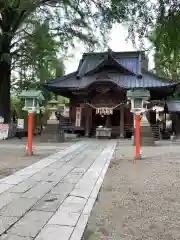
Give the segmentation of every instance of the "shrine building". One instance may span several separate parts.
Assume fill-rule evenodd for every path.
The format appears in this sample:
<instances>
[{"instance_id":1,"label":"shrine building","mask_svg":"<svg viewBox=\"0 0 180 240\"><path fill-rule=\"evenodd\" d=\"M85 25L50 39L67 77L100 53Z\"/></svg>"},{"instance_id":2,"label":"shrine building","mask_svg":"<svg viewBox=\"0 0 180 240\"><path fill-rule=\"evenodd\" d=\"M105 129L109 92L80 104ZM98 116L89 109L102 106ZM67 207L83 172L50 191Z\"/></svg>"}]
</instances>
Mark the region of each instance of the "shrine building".
<instances>
[{"instance_id":1,"label":"shrine building","mask_svg":"<svg viewBox=\"0 0 180 240\"><path fill-rule=\"evenodd\" d=\"M66 75L47 82L44 86L50 91L58 95L66 97L70 99L69 120L68 125L74 132L78 132L89 137L95 135L95 129L100 126L112 129L112 136L117 137L127 137L132 134L134 124L133 115L130 110L130 107L127 101L126 94L129 89L146 89L150 91L149 108L153 100L166 100L168 96L172 94L176 86L175 82L158 76L148 70L148 59L143 51L123 52L113 52L109 50L106 52L96 52L84 53L76 71ZM150 110L148 116L148 120L151 125L156 124L156 113Z\"/></svg>"}]
</instances>

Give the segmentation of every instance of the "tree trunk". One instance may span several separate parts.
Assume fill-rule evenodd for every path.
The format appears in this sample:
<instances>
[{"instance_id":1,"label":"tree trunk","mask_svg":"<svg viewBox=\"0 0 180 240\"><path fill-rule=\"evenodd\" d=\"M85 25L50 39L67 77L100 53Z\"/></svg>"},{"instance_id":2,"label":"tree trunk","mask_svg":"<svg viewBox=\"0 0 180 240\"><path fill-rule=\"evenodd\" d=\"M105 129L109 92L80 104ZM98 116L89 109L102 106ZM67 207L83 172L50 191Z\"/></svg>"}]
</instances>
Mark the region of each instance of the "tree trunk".
<instances>
[{"instance_id":1,"label":"tree trunk","mask_svg":"<svg viewBox=\"0 0 180 240\"><path fill-rule=\"evenodd\" d=\"M0 117L1 115L4 119L4 123L9 123L10 121L11 110L10 95L10 81L11 75L10 66L9 64L5 62L1 62L0 65Z\"/></svg>"}]
</instances>

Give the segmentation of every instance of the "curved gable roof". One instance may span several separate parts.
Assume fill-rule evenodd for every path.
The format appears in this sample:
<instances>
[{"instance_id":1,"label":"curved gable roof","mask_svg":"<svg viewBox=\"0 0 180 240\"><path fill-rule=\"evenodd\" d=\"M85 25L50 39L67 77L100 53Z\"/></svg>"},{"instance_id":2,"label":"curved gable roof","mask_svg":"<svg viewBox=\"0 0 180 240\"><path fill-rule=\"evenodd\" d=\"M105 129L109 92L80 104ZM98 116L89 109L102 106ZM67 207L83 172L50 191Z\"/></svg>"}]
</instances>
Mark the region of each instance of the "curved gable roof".
<instances>
[{"instance_id":1,"label":"curved gable roof","mask_svg":"<svg viewBox=\"0 0 180 240\"><path fill-rule=\"evenodd\" d=\"M132 72L136 74L138 74L139 70L139 55L144 53L140 51L126 52L115 52L109 51L107 52L98 52L84 53L82 58L78 67L78 77L82 77L86 75L86 73L91 71L94 69L105 60L109 57L109 58L113 58L118 64Z\"/></svg>"},{"instance_id":2,"label":"curved gable roof","mask_svg":"<svg viewBox=\"0 0 180 240\"><path fill-rule=\"evenodd\" d=\"M115 58L111 57L108 56L108 57L101 61L94 69L87 71L84 75L84 76L88 76L89 75L94 74L102 70L103 68L108 67L114 67L121 71L124 71L122 72L128 74L133 75L135 76L136 74L132 71L129 69L125 67L116 60Z\"/></svg>"}]
</instances>

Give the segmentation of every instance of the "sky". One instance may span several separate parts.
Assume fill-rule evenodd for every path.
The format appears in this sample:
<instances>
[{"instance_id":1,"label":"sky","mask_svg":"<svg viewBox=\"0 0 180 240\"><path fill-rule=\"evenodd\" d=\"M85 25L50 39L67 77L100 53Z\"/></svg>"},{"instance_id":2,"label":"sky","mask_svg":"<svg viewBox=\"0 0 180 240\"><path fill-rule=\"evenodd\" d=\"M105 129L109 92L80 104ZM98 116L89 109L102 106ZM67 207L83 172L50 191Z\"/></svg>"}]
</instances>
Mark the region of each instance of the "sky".
<instances>
[{"instance_id":1,"label":"sky","mask_svg":"<svg viewBox=\"0 0 180 240\"><path fill-rule=\"evenodd\" d=\"M126 27L122 25L114 25L111 32L110 39L108 45L112 50L113 51L132 51L139 50L141 49L136 49L134 48L132 43L131 40L127 41L128 32ZM76 71L78 66L79 61L81 58L84 51L85 51L82 45L78 44L80 45L77 44L75 48L76 49L70 49L68 55L72 56L68 58L65 62L66 72L67 74L71 72ZM153 67L153 60L152 53L151 53L148 55L149 59L149 68L152 69ZM150 44L146 42L145 45L146 49L147 48L151 45Z\"/></svg>"}]
</instances>

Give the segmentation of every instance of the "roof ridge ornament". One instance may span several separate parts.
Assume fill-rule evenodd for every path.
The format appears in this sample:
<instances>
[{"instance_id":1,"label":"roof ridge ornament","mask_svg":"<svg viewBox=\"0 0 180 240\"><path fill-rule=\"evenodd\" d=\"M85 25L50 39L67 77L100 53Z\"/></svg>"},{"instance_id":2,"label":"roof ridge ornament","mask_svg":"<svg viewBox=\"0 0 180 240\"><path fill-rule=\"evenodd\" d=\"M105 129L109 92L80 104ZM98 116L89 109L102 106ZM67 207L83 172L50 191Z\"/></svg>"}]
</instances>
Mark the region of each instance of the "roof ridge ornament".
<instances>
[{"instance_id":1,"label":"roof ridge ornament","mask_svg":"<svg viewBox=\"0 0 180 240\"><path fill-rule=\"evenodd\" d=\"M111 48L108 48L107 54L108 52L108 58L112 58L113 56L113 52Z\"/></svg>"}]
</instances>

